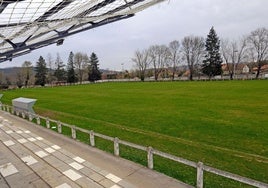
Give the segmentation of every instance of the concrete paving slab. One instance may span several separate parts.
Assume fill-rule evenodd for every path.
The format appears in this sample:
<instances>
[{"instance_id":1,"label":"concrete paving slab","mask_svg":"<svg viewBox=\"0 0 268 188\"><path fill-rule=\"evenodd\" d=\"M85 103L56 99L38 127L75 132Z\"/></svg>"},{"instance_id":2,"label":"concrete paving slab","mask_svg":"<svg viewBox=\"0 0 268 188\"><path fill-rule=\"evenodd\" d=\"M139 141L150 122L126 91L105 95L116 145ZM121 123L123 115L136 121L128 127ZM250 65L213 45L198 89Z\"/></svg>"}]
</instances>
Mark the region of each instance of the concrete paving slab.
<instances>
[{"instance_id":1,"label":"concrete paving slab","mask_svg":"<svg viewBox=\"0 0 268 188\"><path fill-rule=\"evenodd\" d=\"M29 179L26 179L26 177L19 173L6 177L6 180L11 188L15 187L18 188L16 187L23 188L30 188L34 186L31 185L30 176ZM35 181L36 180L33 176L33 180Z\"/></svg>"},{"instance_id":2,"label":"concrete paving slab","mask_svg":"<svg viewBox=\"0 0 268 188\"><path fill-rule=\"evenodd\" d=\"M93 180L94 181L99 182L103 180L104 178L104 176L101 176L101 175L97 173L92 173L94 174L89 175L89 178Z\"/></svg>"},{"instance_id":3,"label":"concrete paving slab","mask_svg":"<svg viewBox=\"0 0 268 188\"><path fill-rule=\"evenodd\" d=\"M79 163L81 163L85 162L85 160L77 156L72 159L76 161Z\"/></svg>"},{"instance_id":4,"label":"concrete paving slab","mask_svg":"<svg viewBox=\"0 0 268 188\"><path fill-rule=\"evenodd\" d=\"M62 184L54 188L72 188L69 184L65 183Z\"/></svg>"},{"instance_id":5,"label":"concrete paving slab","mask_svg":"<svg viewBox=\"0 0 268 188\"><path fill-rule=\"evenodd\" d=\"M62 148L57 145L52 145L54 146L51 146L53 149L58 150Z\"/></svg>"},{"instance_id":6,"label":"concrete paving slab","mask_svg":"<svg viewBox=\"0 0 268 188\"><path fill-rule=\"evenodd\" d=\"M26 184L28 182L30 185L32 181L33 182L38 180L41 178L37 175L35 174L37 173L33 173L32 171L32 173L26 176L24 176L23 180Z\"/></svg>"},{"instance_id":7,"label":"concrete paving slab","mask_svg":"<svg viewBox=\"0 0 268 188\"><path fill-rule=\"evenodd\" d=\"M67 184L73 188L81 188L81 186L80 186L75 182L71 180L67 177L64 175L60 177L58 177L58 181L57 181L55 186L53 187L56 187L63 184Z\"/></svg>"},{"instance_id":8,"label":"concrete paving slab","mask_svg":"<svg viewBox=\"0 0 268 188\"><path fill-rule=\"evenodd\" d=\"M81 172L81 174L83 174L87 176L88 177L89 177L93 174L96 173L96 172L89 168L83 168L78 171Z\"/></svg>"},{"instance_id":9,"label":"concrete paving slab","mask_svg":"<svg viewBox=\"0 0 268 188\"><path fill-rule=\"evenodd\" d=\"M45 152L40 150L40 151L35 152L35 154L41 158L43 158L49 155Z\"/></svg>"},{"instance_id":10,"label":"concrete paving slab","mask_svg":"<svg viewBox=\"0 0 268 188\"><path fill-rule=\"evenodd\" d=\"M43 140L45 140L41 137L36 137L36 139L40 141Z\"/></svg>"},{"instance_id":11,"label":"concrete paving slab","mask_svg":"<svg viewBox=\"0 0 268 188\"><path fill-rule=\"evenodd\" d=\"M6 177L12 175L16 173L18 173L18 171L15 166L11 163L6 163L8 164L1 165L0 168L0 172L3 177Z\"/></svg>"},{"instance_id":12,"label":"concrete paving slab","mask_svg":"<svg viewBox=\"0 0 268 188\"><path fill-rule=\"evenodd\" d=\"M4 131L8 134L10 134L14 132L11 130L7 130L9 131Z\"/></svg>"},{"instance_id":13,"label":"concrete paving slab","mask_svg":"<svg viewBox=\"0 0 268 188\"><path fill-rule=\"evenodd\" d=\"M72 158L70 158L67 156L63 154L59 151L57 151L50 154L54 156L59 159L60 159L66 163L68 164L72 162L73 162Z\"/></svg>"},{"instance_id":14,"label":"concrete paving slab","mask_svg":"<svg viewBox=\"0 0 268 188\"><path fill-rule=\"evenodd\" d=\"M45 182L41 179L37 179L39 180L33 181L31 184L34 186L32 187L39 188L51 188L51 186L50 186Z\"/></svg>"},{"instance_id":15,"label":"concrete paving slab","mask_svg":"<svg viewBox=\"0 0 268 188\"><path fill-rule=\"evenodd\" d=\"M15 145L15 143L13 141L9 140L6 141L2 143L6 144L5 145L9 147L10 146Z\"/></svg>"},{"instance_id":16,"label":"concrete paving slab","mask_svg":"<svg viewBox=\"0 0 268 188\"><path fill-rule=\"evenodd\" d=\"M28 140L32 142L36 141L36 139L32 137L28 138Z\"/></svg>"},{"instance_id":17,"label":"concrete paving slab","mask_svg":"<svg viewBox=\"0 0 268 188\"><path fill-rule=\"evenodd\" d=\"M98 188L102 188L104 187L99 184L85 177L83 177L77 180L76 181L77 184L82 187L91 187Z\"/></svg>"},{"instance_id":18,"label":"concrete paving slab","mask_svg":"<svg viewBox=\"0 0 268 188\"><path fill-rule=\"evenodd\" d=\"M65 155L66 156L68 156L68 158L72 158L72 159L76 157L77 157L77 156L66 150L61 150L61 153ZM56 148L58 147L53 147Z\"/></svg>"},{"instance_id":19,"label":"concrete paving slab","mask_svg":"<svg viewBox=\"0 0 268 188\"><path fill-rule=\"evenodd\" d=\"M105 170L102 170L98 172L100 174L105 177L106 176L111 173L109 173L109 172Z\"/></svg>"},{"instance_id":20,"label":"concrete paving slab","mask_svg":"<svg viewBox=\"0 0 268 188\"><path fill-rule=\"evenodd\" d=\"M107 176L104 176L115 183L117 183L121 181L122 179L110 173L111 174L105 175Z\"/></svg>"},{"instance_id":21,"label":"concrete paving slab","mask_svg":"<svg viewBox=\"0 0 268 188\"><path fill-rule=\"evenodd\" d=\"M11 163L15 166L18 172L12 175L5 177L4 181L0 181L0 188L5 186L5 181L22 181L25 182L20 186L31 187L66 187L70 186L74 188L79 187L93 187L134 188L138 187L155 188L165 188L170 187L183 188L190 187L174 179L146 168L140 165L112 155L66 137L55 132L6 113L0 112L0 116L2 116L5 121L4 125L0 127L0 155L3 150L4 157L0 156L0 165ZM19 185L14 183L12 188L21 188ZM12 121L12 125L8 124Z\"/></svg>"},{"instance_id":22,"label":"concrete paving slab","mask_svg":"<svg viewBox=\"0 0 268 188\"><path fill-rule=\"evenodd\" d=\"M24 143L23 145L27 148L33 152L37 152L40 151L40 148L36 145L34 143L27 141L29 142Z\"/></svg>"},{"instance_id":23,"label":"concrete paving slab","mask_svg":"<svg viewBox=\"0 0 268 188\"><path fill-rule=\"evenodd\" d=\"M29 155L30 156L27 156L20 159L26 164L29 165L29 166L38 162L36 159Z\"/></svg>"},{"instance_id":24,"label":"concrete paving slab","mask_svg":"<svg viewBox=\"0 0 268 188\"><path fill-rule=\"evenodd\" d=\"M118 185L120 185L120 187L134 188L138 188L132 184L131 184L128 182L124 180L123 180L119 182L118 181Z\"/></svg>"},{"instance_id":25,"label":"concrete paving slab","mask_svg":"<svg viewBox=\"0 0 268 188\"><path fill-rule=\"evenodd\" d=\"M85 167L76 162L73 162L68 165L70 166L76 170L79 170Z\"/></svg>"},{"instance_id":26,"label":"concrete paving slab","mask_svg":"<svg viewBox=\"0 0 268 188\"><path fill-rule=\"evenodd\" d=\"M68 170L62 173L65 175L73 181L75 181L82 177L80 174L71 169Z\"/></svg>"},{"instance_id":27,"label":"concrete paving slab","mask_svg":"<svg viewBox=\"0 0 268 188\"><path fill-rule=\"evenodd\" d=\"M17 141L22 144L26 143L27 142L29 141L23 138L20 139L17 140Z\"/></svg>"},{"instance_id":28,"label":"concrete paving slab","mask_svg":"<svg viewBox=\"0 0 268 188\"><path fill-rule=\"evenodd\" d=\"M112 187L109 188L121 188L121 186L115 185L112 186Z\"/></svg>"},{"instance_id":29,"label":"concrete paving slab","mask_svg":"<svg viewBox=\"0 0 268 188\"><path fill-rule=\"evenodd\" d=\"M39 141L35 142L35 144L41 148L46 148L47 146L48 145L43 142Z\"/></svg>"},{"instance_id":30,"label":"concrete paving slab","mask_svg":"<svg viewBox=\"0 0 268 188\"><path fill-rule=\"evenodd\" d=\"M44 149L44 150L49 153L52 153L56 151L56 150L53 149L49 147L47 148Z\"/></svg>"},{"instance_id":31,"label":"concrete paving slab","mask_svg":"<svg viewBox=\"0 0 268 188\"><path fill-rule=\"evenodd\" d=\"M100 181L99 184L106 188L109 188L117 184L115 184L115 183L108 179L104 179Z\"/></svg>"},{"instance_id":32,"label":"concrete paving slab","mask_svg":"<svg viewBox=\"0 0 268 188\"><path fill-rule=\"evenodd\" d=\"M2 178L0 174L0 182L1 188L10 188L8 184L6 183L4 178L3 177Z\"/></svg>"}]
</instances>

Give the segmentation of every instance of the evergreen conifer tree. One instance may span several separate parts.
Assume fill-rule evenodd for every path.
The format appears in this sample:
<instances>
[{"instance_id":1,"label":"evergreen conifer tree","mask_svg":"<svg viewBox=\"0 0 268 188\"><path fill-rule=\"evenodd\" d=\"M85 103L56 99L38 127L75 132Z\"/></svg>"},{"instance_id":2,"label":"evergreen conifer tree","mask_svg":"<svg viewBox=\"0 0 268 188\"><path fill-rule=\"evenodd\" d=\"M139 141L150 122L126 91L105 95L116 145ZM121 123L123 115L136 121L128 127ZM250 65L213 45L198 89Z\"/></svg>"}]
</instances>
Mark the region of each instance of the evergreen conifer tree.
<instances>
[{"instance_id":1,"label":"evergreen conifer tree","mask_svg":"<svg viewBox=\"0 0 268 188\"><path fill-rule=\"evenodd\" d=\"M77 79L74 68L74 56L73 52L70 52L68 60L67 71L67 82L69 83L73 83L77 82Z\"/></svg>"},{"instance_id":2,"label":"evergreen conifer tree","mask_svg":"<svg viewBox=\"0 0 268 188\"><path fill-rule=\"evenodd\" d=\"M59 55L60 54L57 54L57 58L55 63L56 67L56 69L54 73L54 75L57 79L57 81L62 81L66 80L66 72L64 68L65 65L64 64Z\"/></svg>"},{"instance_id":3,"label":"evergreen conifer tree","mask_svg":"<svg viewBox=\"0 0 268 188\"><path fill-rule=\"evenodd\" d=\"M36 68L36 72L35 79L36 77L35 84L35 85L39 85L44 86L46 82L47 69L45 60L41 55L37 63Z\"/></svg>"},{"instance_id":4,"label":"evergreen conifer tree","mask_svg":"<svg viewBox=\"0 0 268 188\"><path fill-rule=\"evenodd\" d=\"M205 61L204 59L202 67L202 72L208 76L210 80L213 76L220 75L221 75L222 71L221 67L222 61L222 59L220 53L220 41L213 27L210 30L209 35L208 33L205 46L206 50Z\"/></svg>"},{"instance_id":5,"label":"evergreen conifer tree","mask_svg":"<svg viewBox=\"0 0 268 188\"><path fill-rule=\"evenodd\" d=\"M89 69L88 72L88 79L90 82L94 82L94 81L102 79L101 78L101 74L103 74L99 71L99 67L97 66L99 66L98 62L99 62L97 55L93 52L90 57L90 61L89 62L90 64L88 68Z\"/></svg>"}]
</instances>

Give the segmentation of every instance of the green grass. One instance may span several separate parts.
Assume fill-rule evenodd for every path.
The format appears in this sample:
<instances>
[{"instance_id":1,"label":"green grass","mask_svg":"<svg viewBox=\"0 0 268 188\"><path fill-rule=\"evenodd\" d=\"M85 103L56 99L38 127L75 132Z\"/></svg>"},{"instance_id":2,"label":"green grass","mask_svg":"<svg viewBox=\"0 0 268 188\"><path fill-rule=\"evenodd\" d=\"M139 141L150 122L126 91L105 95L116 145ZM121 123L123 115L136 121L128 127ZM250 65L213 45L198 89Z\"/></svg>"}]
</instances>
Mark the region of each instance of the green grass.
<instances>
[{"instance_id":1,"label":"green grass","mask_svg":"<svg viewBox=\"0 0 268 188\"><path fill-rule=\"evenodd\" d=\"M201 161L208 165L224 170L261 181L268 183L268 81L255 80L251 81L194 82L116 83L110 83L51 88L39 88L4 91L2 102L10 105L12 99L18 97L26 97L38 99L35 106L35 111L39 114L97 132L146 146L151 146L165 152L194 161ZM172 162L157 158L158 163L156 169L195 186L195 178L190 178L194 172L178 165L178 169L170 168L175 165ZM210 174L205 174L206 182L206 187L241 187L245 186L218 177L214 177ZM131 153L138 151L129 151L125 148L124 157L144 163L142 159L133 157ZM103 141L99 141L100 148L111 150L111 146Z\"/></svg>"}]
</instances>

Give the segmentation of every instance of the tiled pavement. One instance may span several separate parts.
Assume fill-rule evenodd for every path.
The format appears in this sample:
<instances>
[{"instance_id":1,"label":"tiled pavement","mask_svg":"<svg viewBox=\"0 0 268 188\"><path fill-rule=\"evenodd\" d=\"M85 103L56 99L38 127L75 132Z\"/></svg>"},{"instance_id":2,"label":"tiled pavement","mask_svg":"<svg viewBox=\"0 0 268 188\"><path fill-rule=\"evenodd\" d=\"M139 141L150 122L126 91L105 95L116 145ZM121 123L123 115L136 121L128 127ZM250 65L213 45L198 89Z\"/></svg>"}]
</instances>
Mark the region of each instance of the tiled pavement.
<instances>
[{"instance_id":1,"label":"tiled pavement","mask_svg":"<svg viewBox=\"0 0 268 188\"><path fill-rule=\"evenodd\" d=\"M90 147L84 144L77 142L46 129L5 113L1 112L0 121L0 188L13 187L24 188L35 187L41 188L45 187L66 188L72 187L115 188L156 187L189 187L173 179L156 172L152 171L141 166Z\"/></svg>"}]
</instances>

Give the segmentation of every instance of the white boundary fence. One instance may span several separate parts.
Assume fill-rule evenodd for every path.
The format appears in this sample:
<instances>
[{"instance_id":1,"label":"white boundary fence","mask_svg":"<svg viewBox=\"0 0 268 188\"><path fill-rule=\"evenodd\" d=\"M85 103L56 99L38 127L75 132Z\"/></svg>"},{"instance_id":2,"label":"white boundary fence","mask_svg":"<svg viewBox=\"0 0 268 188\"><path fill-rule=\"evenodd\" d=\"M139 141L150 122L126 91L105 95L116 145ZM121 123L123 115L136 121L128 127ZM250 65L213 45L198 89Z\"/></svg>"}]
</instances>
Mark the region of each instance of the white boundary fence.
<instances>
[{"instance_id":1,"label":"white boundary fence","mask_svg":"<svg viewBox=\"0 0 268 188\"><path fill-rule=\"evenodd\" d=\"M185 159L169 154L162 152L151 147L147 147L121 140L115 136L115 138L98 133L97 133L92 130L87 130L71 125L57 121L36 114L28 113L30 112L15 111L13 107L5 104L0 104L0 110L5 111L23 118L27 118L31 123L36 118L36 124L40 125L42 118L45 123L47 128L50 129L50 122L57 123L57 132L61 134L62 132L62 126L67 127L71 129L71 137L76 140L76 130L80 131L89 135L89 143L93 148L95 145L95 137L97 137L110 141L114 143L114 156L120 156L120 145L124 145L133 148L147 152L147 165L149 169L154 169L154 163L153 159L154 155L158 156L189 166L197 169L197 177L196 182L197 188L204 188L204 180L203 175L204 171L209 172L213 174L237 181L245 184L261 188L268 188L268 184L262 182L247 178L234 174L224 171L208 166L204 165L202 162L198 162L198 163Z\"/></svg>"}]
</instances>

